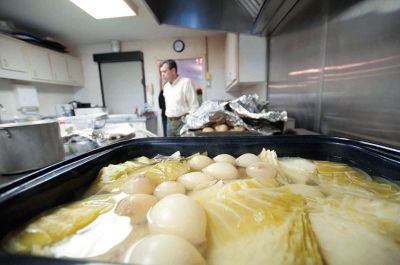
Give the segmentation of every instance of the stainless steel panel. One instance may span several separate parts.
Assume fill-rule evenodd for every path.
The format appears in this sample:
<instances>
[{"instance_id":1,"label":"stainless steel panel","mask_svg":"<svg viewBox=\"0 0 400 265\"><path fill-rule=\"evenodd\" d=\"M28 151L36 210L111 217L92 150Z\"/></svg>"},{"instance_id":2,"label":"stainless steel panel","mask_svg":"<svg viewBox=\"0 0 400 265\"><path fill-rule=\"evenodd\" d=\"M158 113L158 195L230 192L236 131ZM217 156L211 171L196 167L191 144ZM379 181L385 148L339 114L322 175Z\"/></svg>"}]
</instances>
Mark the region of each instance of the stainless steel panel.
<instances>
[{"instance_id":1,"label":"stainless steel panel","mask_svg":"<svg viewBox=\"0 0 400 265\"><path fill-rule=\"evenodd\" d=\"M38 121L2 124L0 126L0 174L13 174L20 173L37 169L56 163L64 159L64 151L60 134L60 130L58 122L55 120L40 120Z\"/></svg>"},{"instance_id":2,"label":"stainless steel panel","mask_svg":"<svg viewBox=\"0 0 400 265\"><path fill-rule=\"evenodd\" d=\"M176 0L145 0L145 3L152 12L158 23L190 28L201 29L222 30L230 32L237 32L265 36L273 30L282 20L291 9L299 0L238 0L234 1L230 0L192 0L188 1Z\"/></svg>"},{"instance_id":3,"label":"stainless steel panel","mask_svg":"<svg viewBox=\"0 0 400 265\"><path fill-rule=\"evenodd\" d=\"M216 1L212 0L193 0L189 1L175 0L166 0L162 1L154 0L144 0L160 24L174 25L176 26L200 29L223 30L233 32L250 33L253 25L253 20L247 12L247 11L241 8L235 1L229 0Z\"/></svg>"},{"instance_id":4,"label":"stainless steel panel","mask_svg":"<svg viewBox=\"0 0 400 265\"><path fill-rule=\"evenodd\" d=\"M328 28L328 33L326 51L326 64L324 74L321 129L324 134L359 137L392 145L400 146L400 30L400 1L392 0L371 0L362 2L339 14L330 14Z\"/></svg>"},{"instance_id":5,"label":"stainless steel panel","mask_svg":"<svg viewBox=\"0 0 400 265\"><path fill-rule=\"evenodd\" d=\"M304 69L321 69L322 65L321 58L321 54L323 42L323 36L325 36L323 24L325 7L323 1L318 1L314 5L310 5L311 1L301 1L301 5L297 5L290 15L286 18L286 22L280 26L270 40L270 52L269 75L268 96L271 108L282 109L287 109L289 117L296 118L296 126L308 129L314 129L314 117L318 114L319 106L318 108L320 86L319 73L314 74L315 79L309 79L304 75L298 73ZM306 27L298 20L303 17L309 17L308 21L312 26Z\"/></svg>"},{"instance_id":6,"label":"stainless steel panel","mask_svg":"<svg viewBox=\"0 0 400 265\"><path fill-rule=\"evenodd\" d=\"M270 60L268 92L271 106L288 110L290 116L295 117L297 126L327 134L360 138L400 147L400 74L400 30L400 1L390 0L376 0L354 1L349 8L349 1L324 0L310 5L304 1L297 5L270 37ZM347 8L343 11L345 4Z\"/></svg>"}]
</instances>

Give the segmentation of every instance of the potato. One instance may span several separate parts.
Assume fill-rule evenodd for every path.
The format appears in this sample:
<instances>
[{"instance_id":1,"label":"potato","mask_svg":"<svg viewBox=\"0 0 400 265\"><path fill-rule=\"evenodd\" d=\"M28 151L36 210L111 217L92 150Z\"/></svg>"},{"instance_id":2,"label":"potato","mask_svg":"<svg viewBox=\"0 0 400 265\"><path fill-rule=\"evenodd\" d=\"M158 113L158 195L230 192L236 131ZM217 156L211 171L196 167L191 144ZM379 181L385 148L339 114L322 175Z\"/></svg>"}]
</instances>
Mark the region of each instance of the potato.
<instances>
[{"instance_id":1,"label":"potato","mask_svg":"<svg viewBox=\"0 0 400 265\"><path fill-rule=\"evenodd\" d=\"M220 180L229 179L235 179L239 177L239 173L235 166L229 163L225 162L217 162L208 166L202 170L205 174L213 177Z\"/></svg>"},{"instance_id":2,"label":"potato","mask_svg":"<svg viewBox=\"0 0 400 265\"><path fill-rule=\"evenodd\" d=\"M220 132L224 132L228 131L228 126L225 124L220 124L222 125L218 125L214 126L215 131Z\"/></svg>"},{"instance_id":3,"label":"potato","mask_svg":"<svg viewBox=\"0 0 400 265\"><path fill-rule=\"evenodd\" d=\"M122 191L129 194L152 194L154 190L155 186L155 184L148 178L144 176L136 176L122 185L121 188Z\"/></svg>"},{"instance_id":4,"label":"potato","mask_svg":"<svg viewBox=\"0 0 400 265\"><path fill-rule=\"evenodd\" d=\"M167 181L161 183L155 188L154 195L159 199L161 199L169 195L173 194L177 194L177 193L181 194L185 194L186 193L185 186L181 183L174 181Z\"/></svg>"},{"instance_id":5,"label":"potato","mask_svg":"<svg viewBox=\"0 0 400 265\"><path fill-rule=\"evenodd\" d=\"M148 214L149 231L153 234L173 234L182 237L195 245L205 242L206 238L206 214L200 204L193 199L183 194L172 194L162 199L152 207Z\"/></svg>"},{"instance_id":6,"label":"potato","mask_svg":"<svg viewBox=\"0 0 400 265\"><path fill-rule=\"evenodd\" d=\"M202 129L202 132L212 132L215 130L211 127L206 127Z\"/></svg>"},{"instance_id":7,"label":"potato","mask_svg":"<svg viewBox=\"0 0 400 265\"><path fill-rule=\"evenodd\" d=\"M263 162L255 162L257 163L253 163L247 167L246 168L246 172L249 177L254 178L259 178L257 177L266 178L271 178L275 177L276 173L276 171L270 164Z\"/></svg>"},{"instance_id":8,"label":"potato","mask_svg":"<svg viewBox=\"0 0 400 265\"><path fill-rule=\"evenodd\" d=\"M215 180L215 178L211 176L205 174L201 172L191 172L183 175L178 178L178 182L182 183L188 191L189 190L193 190L197 188L205 187L211 182Z\"/></svg>"},{"instance_id":9,"label":"potato","mask_svg":"<svg viewBox=\"0 0 400 265\"><path fill-rule=\"evenodd\" d=\"M251 153L246 153L240 156L236 159L236 165L242 167L246 167L256 162L260 162L260 158L257 156Z\"/></svg>"},{"instance_id":10,"label":"potato","mask_svg":"<svg viewBox=\"0 0 400 265\"><path fill-rule=\"evenodd\" d=\"M122 216L127 216L131 218L132 223L137 224L145 222L147 219L147 213L152 206L156 204L158 200L155 196L146 194L135 194L127 197L121 200L117 205L115 209L115 213Z\"/></svg>"},{"instance_id":11,"label":"potato","mask_svg":"<svg viewBox=\"0 0 400 265\"><path fill-rule=\"evenodd\" d=\"M130 249L124 261L130 264L141 264L145 265L149 264L168 265L172 264L177 265L205 265L206 263L197 249L186 240L178 236L165 234L161 234L157 235L148 235L142 239Z\"/></svg>"},{"instance_id":12,"label":"potato","mask_svg":"<svg viewBox=\"0 0 400 265\"><path fill-rule=\"evenodd\" d=\"M226 162L231 164L235 166L236 164L236 162L234 157L228 154L221 154L216 156L212 159L216 162Z\"/></svg>"},{"instance_id":13,"label":"potato","mask_svg":"<svg viewBox=\"0 0 400 265\"><path fill-rule=\"evenodd\" d=\"M191 158L188 162L189 165L192 171L199 171L201 170L210 164L214 162L212 159L207 156L201 155L195 155L195 156Z\"/></svg>"}]
</instances>

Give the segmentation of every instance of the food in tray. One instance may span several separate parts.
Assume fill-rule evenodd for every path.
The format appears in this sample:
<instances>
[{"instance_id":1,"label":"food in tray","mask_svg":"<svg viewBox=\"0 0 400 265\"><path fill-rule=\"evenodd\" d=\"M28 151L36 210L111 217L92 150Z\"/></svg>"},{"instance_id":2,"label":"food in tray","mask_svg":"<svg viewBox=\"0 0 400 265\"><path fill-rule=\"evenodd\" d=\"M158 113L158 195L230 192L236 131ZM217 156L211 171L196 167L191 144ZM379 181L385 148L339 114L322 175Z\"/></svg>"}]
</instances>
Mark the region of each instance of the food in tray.
<instances>
[{"instance_id":1,"label":"food in tray","mask_svg":"<svg viewBox=\"0 0 400 265\"><path fill-rule=\"evenodd\" d=\"M274 151L263 149L259 154L245 153L235 158L229 154L220 154L213 157L198 153L186 158L176 154L170 157L138 158L120 164L104 167L81 201L67 204L45 212L18 230L10 233L3 243L3 247L7 252L36 254L56 257L87 258L93 260L137 264L347 264L400 264L400 187L394 183L380 178L373 178L363 171L344 164L290 157L278 157Z\"/></svg>"},{"instance_id":2,"label":"food in tray","mask_svg":"<svg viewBox=\"0 0 400 265\"><path fill-rule=\"evenodd\" d=\"M218 132L224 132L228 131L228 127L229 128L226 124L222 124L214 126L214 130Z\"/></svg>"},{"instance_id":3,"label":"food in tray","mask_svg":"<svg viewBox=\"0 0 400 265\"><path fill-rule=\"evenodd\" d=\"M202 132L214 132L214 128L210 127L204 127L202 130Z\"/></svg>"},{"instance_id":4,"label":"food in tray","mask_svg":"<svg viewBox=\"0 0 400 265\"><path fill-rule=\"evenodd\" d=\"M204 133L217 132L243 132L247 130L242 126L238 126L230 127L226 124L218 124L211 127L205 127L197 131L199 131Z\"/></svg>"}]
</instances>

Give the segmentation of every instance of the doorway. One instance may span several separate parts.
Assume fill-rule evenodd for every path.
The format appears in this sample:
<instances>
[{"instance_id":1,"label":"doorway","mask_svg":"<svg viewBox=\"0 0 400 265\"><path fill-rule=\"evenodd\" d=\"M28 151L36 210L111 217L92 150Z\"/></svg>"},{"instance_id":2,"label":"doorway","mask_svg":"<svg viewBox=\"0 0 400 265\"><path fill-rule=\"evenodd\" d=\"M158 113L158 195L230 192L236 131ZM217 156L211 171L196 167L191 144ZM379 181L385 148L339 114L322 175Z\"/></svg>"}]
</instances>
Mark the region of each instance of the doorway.
<instances>
[{"instance_id":1,"label":"doorway","mask_svg":"<svg viewBox=\"0 0 400 265\"><path fill-rule=\"evenodd\" d=\"M138 52L109 53L105 54L94 54L94 61L98 62L99 68L103 106L107 107L109 114L129 114L141 112L144 108L146 104L145 83L144 76L143 53L138 51Z\"/></svg>"}]
</instances>

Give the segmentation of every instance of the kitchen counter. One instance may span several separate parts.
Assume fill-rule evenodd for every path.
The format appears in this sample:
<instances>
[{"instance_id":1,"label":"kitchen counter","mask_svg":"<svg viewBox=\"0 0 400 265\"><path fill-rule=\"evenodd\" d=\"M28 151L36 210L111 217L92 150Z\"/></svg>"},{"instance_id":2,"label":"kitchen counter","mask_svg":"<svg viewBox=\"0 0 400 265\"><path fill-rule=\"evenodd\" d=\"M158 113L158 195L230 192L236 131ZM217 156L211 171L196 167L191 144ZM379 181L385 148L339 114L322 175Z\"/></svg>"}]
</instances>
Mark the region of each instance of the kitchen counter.
<instances>
[{"instance_id":1,"label":"kitchen counter","mask_svg":"<svg viewBox=\"0 0 400 265\"><path fill-rule=\"evenodd\" d=\"M142 116L138 116L134 114L111 114L113 115L108 115L107 123L112 123L110 124L119 123L130 123L135 130L147 130L155 134L157 134L157 116L153 114L149 115Z\"/></svg>"},{"instance_id":2,"label":"kitchen counter","mask_svg":"<svg viewBox=\"0 0 400 265\"><path fill-rule=\"evenodd\" d=\"M30 171L32 172L27 172L19 174L7 175L1 175L0 173L0 190L10 185L16 184L26 178L29 178L29 175L34 173L36 171ZM300 128L296 128L287 131L286 135L318 135L317 133L304 129ZM109 141L108 145L109 144L111 144L124 140L128 140L128 138L120 138L122 139L117 139L113 141ZM70 159L75 157L80 154L73 154L71 155L67 155L65 159L65 160ZM140 131L138 131L138 137L146 137L150 136L143 133ZM130 135L129 138L133 138L137 135ZM247 136L255 135L257 134L247 134ZM223 134L222 132L220 136L227 136ZM146 118L142 118L141 120L146 120ZM204 136L212 136L210 135L201 135ZM249 133L251 132L246 132ZM216 135L211 135L214 136Z\"/></svg>"},{"instance_id":3,"label":"kitchen counter","mask_svg":"<svg viewBox=\"0 0 400 265\"><path fill-rule=\"evenodd\" d=\"M37 170L26 171L26 172L14 174L8 174L4 175L0 174L0 190L8 186L19 185L20 182L21 184L23 179L30 179L30 175L41 169L37 169ZM109 140L103 141L101 145L98 148L113 144L122 141L128 140L136 137L135 133L131 133L127 135L126 136ZM69 160L74 158L78 156L93 150L97 148L93 148L85 150L81 147L82 149L75 153L70 153L66 152L65 157L63 161Z\"/></svg>"}]
</instances>

